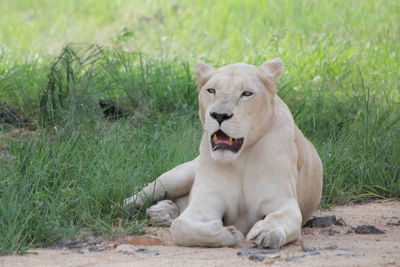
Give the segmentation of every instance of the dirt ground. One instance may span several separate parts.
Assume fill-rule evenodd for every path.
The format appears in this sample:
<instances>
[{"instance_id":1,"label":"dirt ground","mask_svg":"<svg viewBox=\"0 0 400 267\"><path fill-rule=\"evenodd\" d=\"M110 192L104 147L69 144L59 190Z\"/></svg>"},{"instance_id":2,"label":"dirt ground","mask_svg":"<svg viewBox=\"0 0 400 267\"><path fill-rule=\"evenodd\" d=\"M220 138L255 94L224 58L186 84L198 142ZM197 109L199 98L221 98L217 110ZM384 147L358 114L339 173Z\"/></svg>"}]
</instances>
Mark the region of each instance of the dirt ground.
<instances>
[{"instance_id":1,"label":"dirt ground","mask_svg":"<svg viewBox=\"0 0 400 267\"><path fill-rule=\"evenodd\" d=\"M297 242L284 247L278 252L266 254L257 254L256 259L249 260L249 256L238 256L237 252L242 249L251 247L250 243L246 243L234 248L193 248L171 246L168 228L152 228L147 231L163 240L151 239L140 239L129 237L115 241L103 241L95 246L76 249L67 248L59 249L35 249L30 251L38 254L14 255L0 257L0 266L151 266L254 266L259 265L288 266L400 266L400 201L374 201L376 202L353 205L341 206L326 210L317 211L314 215L319 216L335 215L337 217L342 217L348 226L340 226L334 225L322 228L303 228L302 242ZM384 232L383 234L357 234L353 226L372 225ZM304 246L315 248L315 252L306 252ZM142 242L138 247L137 241ZM142 251L136 251L143 247ZM160 246L163 242L166 245Z\"/></svg>"}]
</instances>

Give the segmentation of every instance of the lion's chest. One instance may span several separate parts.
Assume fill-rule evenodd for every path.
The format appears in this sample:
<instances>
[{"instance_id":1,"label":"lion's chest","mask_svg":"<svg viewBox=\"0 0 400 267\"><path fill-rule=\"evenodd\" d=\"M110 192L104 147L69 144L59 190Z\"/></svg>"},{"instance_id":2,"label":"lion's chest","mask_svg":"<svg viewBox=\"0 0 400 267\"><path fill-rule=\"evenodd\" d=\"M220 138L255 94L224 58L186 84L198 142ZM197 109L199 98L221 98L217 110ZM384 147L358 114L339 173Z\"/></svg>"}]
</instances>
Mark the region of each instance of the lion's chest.
<instances>
[{"instance_id":1,"label":"lion's chest","mask_svg":"<svg viewBox=\"0 0 400 267\"><path fill-rule=\"evenodd\" d=\"M224 225L227 226L233 225L243 233L246 234L256 222L263 219L270 212L269 203L277 199L285 194L285 186L274 179L274 173L267 170L260 171L253 168L251 172L232 174L229 178L229 182L226 183L223 191L225 195L226 205L224 216Z\"/></svg>"},{"instance_id":2,"label":"lion's chest","mask_svg":"<svg viewBox=\"0 0 400 267\"><path fill-rule=\"evenodd\" d=\"M248 183L243 183L243 177L233 177L237 179L231 179L230 184L230 190L225 190L226 194L225 198L227 204L223 219L225 226L233 225L243 233L246 234L256 222L262 219L265 215L260 212L260 203L268 201L269 197L267 192L268 190L268 186L262 182L258 181L255 185L253 182L251 187ZM252 178L251 177L246 180L251 182Z\"/></svg>"},{"instance_id":3,"label":"lion's chest","mask_svg":"<svg viewBox=\"0 0 400 267\"><path fill-rule=\"evenodd\" d=\"M249 209L245 210L235 211L231 210L231 211L228 210L223 219L224 226L234 226L244 234L247 234L253 225L258 221L256 215L255 217L255 212L253 212Z\"/></svg>"}]
</instances>

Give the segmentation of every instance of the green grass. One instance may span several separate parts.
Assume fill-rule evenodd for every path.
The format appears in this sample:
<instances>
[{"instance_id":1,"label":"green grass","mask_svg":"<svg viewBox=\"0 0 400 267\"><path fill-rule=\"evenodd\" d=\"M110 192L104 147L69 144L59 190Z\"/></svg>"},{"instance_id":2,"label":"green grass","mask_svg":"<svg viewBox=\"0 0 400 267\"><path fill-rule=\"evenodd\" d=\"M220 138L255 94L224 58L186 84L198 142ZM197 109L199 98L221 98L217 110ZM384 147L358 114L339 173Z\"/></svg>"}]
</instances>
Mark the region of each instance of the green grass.
<instances>
[{"instance_id":1,"label":"green grass","mask_svg":"<svg viewBox=\"0 0 400 267\"><path fill-rule=\"evenodd\" d=\"M0 0L0 100L20 109L35 122L37 135L11 139L5 129L0 131L0 254L25 251L28 247L49 245L60 239L76 235L82 227L98 234L115 235L138 232L145 222L143 213L129 214L122 207L122 200L165 171L196 156L202 128L197 118L197 96L192 73L194 62L200 60L220 66L239 61L256 64L279 55L286 64L286 72L280 83L279 94L290 107L301 130L316 146L324 164L324 188L322 204L345 203L354 198L400 198L400 192L400 62L399 54L400 46L400 2L387 0L321 1L171 1L70 1L56 2L48 0L32 1L19 0L11 2ZM98 99L114 99L124 105L128 116L118 121L105 120L98 105ZM70 42L81 43L66 46Z\"/></svg>"}]
</instances>

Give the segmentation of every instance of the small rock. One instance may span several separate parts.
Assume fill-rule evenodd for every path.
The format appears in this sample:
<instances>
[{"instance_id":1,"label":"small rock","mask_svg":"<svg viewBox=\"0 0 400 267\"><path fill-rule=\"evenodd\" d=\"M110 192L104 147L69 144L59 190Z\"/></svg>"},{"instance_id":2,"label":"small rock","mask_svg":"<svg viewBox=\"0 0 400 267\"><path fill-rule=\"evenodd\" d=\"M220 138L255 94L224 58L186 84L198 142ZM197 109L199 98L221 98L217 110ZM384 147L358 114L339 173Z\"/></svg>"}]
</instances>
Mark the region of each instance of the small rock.
<instances>
[{"instance_id":1,"label":"small rock","mask_svg":"<svg viewBox=\"0 0 400 267\"><path fill-rule=\"evenodd\" d=\"M388 222L387 225L400 226L400 220L397 222Z\"/></svg>"},{"instance_id":2,"label":"small rock","mask_svg":"<svg viewBox=\"0 0 400 267\"><path fill-rule=\"evenodd\" d=\"M341 253L337 254L334 255L336 256L357 256L355 254Z\"/></svg>"},{"instance_id":3,"label":"small rock","mask_svg":"<svg viewBox=\"0 0 400 267\"><path fill-rule=\"evenodd\" d=\"M94 245L101 244L103 241L99 239L98 240L95 236L91 235L87 237L87 245Z\"/></svg>"},{"instance_id":4,"label":"small rock","mask_svg":"<svg viewBox=\"0 0 400 267\"><path fill-rule=\"evenodd\" d=\"M100 252L101 251L108 250L112 250L117 249L115 248L119 245L114 243L103 242L103 243L97 245L97 246Z\"/></svg>"},{"instance_id":5,"label":"small rock","mask_svg":"<svg viewBox=\"0 0 400 267\"><path fill-rule=\"evenodd\" d=\"M93 246L95 247L89 247L88 250L90 252L98 252L99 251L98 247L97 247Z\"/></svg>"},{"instance_id":6,"label":"small rock","mask_svg":"<svg viewBox=\"0 0 400 267\"><path fill-rule=\"evenodd\" d=\"M286 261L290 262L292 261L296 261L300 259L306 257L304 256L320 255L320 252L316 251L311 251L313 252L307 252L303 254L291 257L286 259Z\"/></svg>"},{"instance_id":7,"label":"small rock","mask_svg":"<svg viewBox=\"0 0 400 267\"><path fill-rule=\"evenodd\" d=\"M293 256L289 258L286 259L287 262L297 261L298 260L305 257L304 253L303 255Z\"/></svg>"},{"instance_id":8,"label":"small rock","mask_svg":"<svg viewBox=\"0 0 400 267\"><path fill-rule=\"evenodd\" d=\"M102 242L102 240L96 239L94 240L87 241L87 245L93 245L91 246L96 245L103 243Z\"/></svg>"},{"instance_id":9,"label":"small rock","mask_svg":"<svg viewBox=\"0 0 400 267\"><path fill-rule=\"evenodd\" d=\"M139 252L152 255L159 255L159 251L155 250L153 250L145 248L139 248L135 250L135 252Z\"/></svg>"},{"instance_id":10,"label":"small rock","mask_svg":"<svg viewBox=\"0 0 400 267\"><path fill-rule=\"evenodd\" d=\"M314 228L316 227L320 228L327 227L333 225L343 226L347 226L347 225L341 216L338 220L333 214L333 216L315 217L312 218L305 223L304 227Z\"/></svg>"},{"instance_id":11,"label":"small rock","mask_svg":"<svg viewBox=\"0 0 400 267\"><path fill-rule=\"evenodd\" d=\"M332 245L327 247L323 248L326 250L337 250L339 247L336 245Z\"/></svg>"},{"instance_id":12,"label":"small rock","mask_svg":"<svg viewBox=\"0 0 400 267\"><path fill-rule=\"evenodd\" d=\"M384 234L384 232L383 231L379 229L374 226L370 225L360 225L362 226L352 227L356 234Z\"/></svg>"},{"instance_id":13,"label":"small rock","mask_svg":"<svg viewBox=\"0 0 400 267\"><path fill-rule=\"evenodd\" d=\"M240 256L245 256L259 254L271 254L275 253L280 252L280 249L269 249L251 248L245 248L247 249L242 249L237 252L237 255Z\"/></svg>"},{"instance_id":14,"label":"small rock","mask_svg":"<svg viewBox=\"0 0 400 267\"><path fill-rule=\"evenodd\" d=\"M124 254L134 253L136 248L132 245L128 244L121 244L116 247L116 251L119 252L126 253Z\"/></svg>"},{"instance_id":15,"label":"small rock","mask_svg":"<svg viewBox=\"0 0 400 267\"><path fill-rule=\"evenodd\" d=\"M257 261L262 262L265 258L264 256L257 254L251 254L248 258L253 261Z\"/></svg>"},{"instance_id":16,"label":"small rock","mask_svg":"<svg viewBox=\"0 0 400 267\"><path fill-rule=\"evenodd\" d=\"M304 252L311 252L316 251L316 248L311 246L303 245L302 244L302 248Z\"/></svg>"},{"instance_id":17,"label":"small rock","mask_svg":"<svg viewBox=\"0 0 400 267\"><path fill-rule=\"evenodd\" d=\"M335 235L340 234L340 232L336 230L332 229L324 229L320 231L320 233L327 234L330 236L334 236Z\"/></svg>"},{"instance_id":18,"label":"small rock","mask_svg":"<svg viewBox=\"0 0 400 267\"><path fill-rule=\"evenodd\" d=\"M326 247L323 249L328 250L336 250L349 251L358 250L358 248L342 248L336 245L334 245Z\"/></svg>"}]
</instances>

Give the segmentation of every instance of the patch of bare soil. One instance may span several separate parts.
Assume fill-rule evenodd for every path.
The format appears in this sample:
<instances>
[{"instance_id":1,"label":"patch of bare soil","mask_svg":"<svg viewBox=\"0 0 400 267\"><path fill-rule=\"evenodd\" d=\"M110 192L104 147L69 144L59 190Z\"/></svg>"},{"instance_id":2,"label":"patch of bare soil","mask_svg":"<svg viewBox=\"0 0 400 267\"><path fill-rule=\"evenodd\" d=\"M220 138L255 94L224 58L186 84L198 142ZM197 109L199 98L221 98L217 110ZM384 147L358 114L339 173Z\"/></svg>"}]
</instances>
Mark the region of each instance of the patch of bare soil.
<instances>
[{"instance_id":1,"label":"patch of bare soil","mask_svg":"<svg viewBox=\"0 0 400 267\"><path fill-rule=\"evenodd\" d=\"M0 266L150 266L246 266L259 265L286 266L290 265L301 266L400 266L400 201L379 201L371 203L335 207L329 210L321 210L315 213L316 217L335 216L322 219L322 225L317 223L303 229L302 241L283 247L280 251L249 249L252 244L246 243L234 248L197 248L179 247L171 245L171 237L167 228L148 228L149 235L140 237L128 237L113 242L90 240L83 245L71 242L60 249L34 249L30 251L37 253L22 256L14 255L0 257Z\"/></svg>"}]
</instances>

